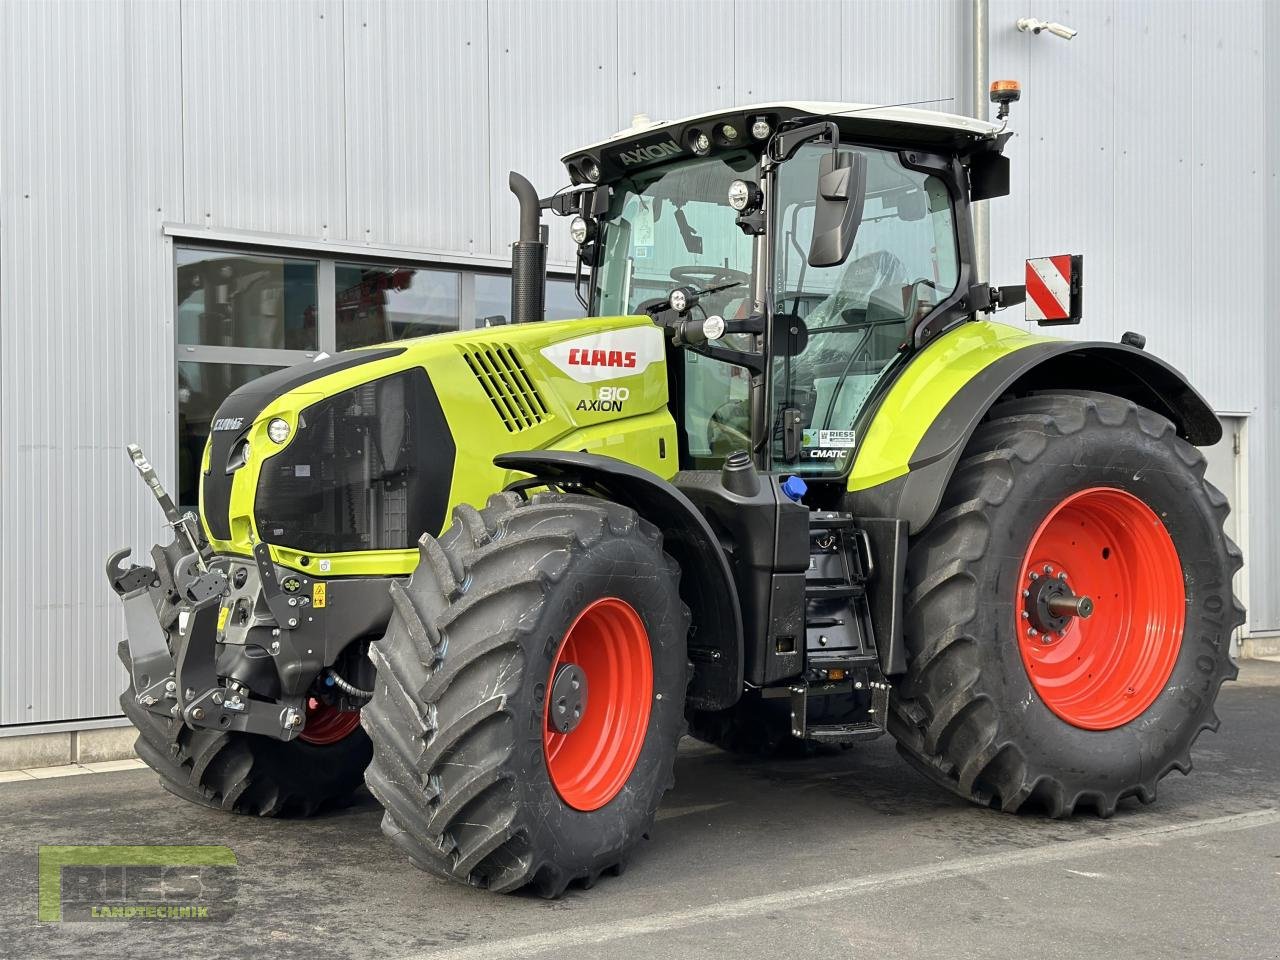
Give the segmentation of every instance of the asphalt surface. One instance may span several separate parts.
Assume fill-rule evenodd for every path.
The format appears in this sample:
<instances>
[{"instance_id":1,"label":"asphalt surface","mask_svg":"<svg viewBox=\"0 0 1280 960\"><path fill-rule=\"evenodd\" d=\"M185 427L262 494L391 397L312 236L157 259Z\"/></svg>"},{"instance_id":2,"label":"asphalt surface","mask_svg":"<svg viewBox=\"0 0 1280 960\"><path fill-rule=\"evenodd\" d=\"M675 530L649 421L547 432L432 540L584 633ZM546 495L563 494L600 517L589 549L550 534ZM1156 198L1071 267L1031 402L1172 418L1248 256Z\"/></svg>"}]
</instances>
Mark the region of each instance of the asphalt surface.
<instances>
[{"instance_id":1,"label":"asphalt surface","mask_svg":"<svg viewBox=\"0 0 1280 960\"><path fill-rule=\"evenodd\" d=\"M149 770L0 784L0 957L88 957L346 957L557 958L644 957L649 958L951 957L1054 958L1280 957L1280 663L1249 661L1219 700L1223 729L1200 739L1191 776L1170 775L1153 807L1126 804L1113 819L1050 820L980 810L944 794L901 762L887 737L834 757L772 762L743 761L689 741L677 765L677 787L668 797L651 840L642 845L625 874L551 902L528 896L501 897L436 881L403 861L379 833L380 810L372 799L318 820L289 822L238 818L194 807L163 793ZM38 844L138 844L229 844L240 863L236 915L228 922L36 922Z\"/></svg>"}]
</instances>

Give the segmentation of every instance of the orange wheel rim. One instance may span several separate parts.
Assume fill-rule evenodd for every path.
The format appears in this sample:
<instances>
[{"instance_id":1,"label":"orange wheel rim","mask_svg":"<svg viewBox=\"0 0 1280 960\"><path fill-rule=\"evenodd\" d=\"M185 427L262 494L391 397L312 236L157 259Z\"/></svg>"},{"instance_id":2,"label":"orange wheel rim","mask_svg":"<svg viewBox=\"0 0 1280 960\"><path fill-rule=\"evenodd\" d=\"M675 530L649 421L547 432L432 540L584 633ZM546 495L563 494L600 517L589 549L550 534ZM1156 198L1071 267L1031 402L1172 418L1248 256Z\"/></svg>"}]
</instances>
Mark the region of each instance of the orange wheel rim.
<instances>
[{"instance_id":1,"label":"orange wheel rim","mask_svg":"<svg viewBox=\"0 0 1280 960\"><path fill-rule=\"evenodd\" d=\"M315 697L309 697L306 706L306 718L304 728L298 735L299 740L316 745L329 745L343 740L360 725L360 711L343 711Z\"/></svg>"},{"instance_id":2,"label":"orange wheel rim","mask_svg":"<svg viewBox=\"0 0 1280 960\"><path fill-rule=\"evenodd\" d=\"M1070 495L1055 506L1033 535L1021 566L1015 614L1020 654L1033 686L1047 707L1064 721L1086 730L1107 730L1122 726L1142 714L1163 690L1179 654L1185 622L1185 583L1176 546L1157 514L1137 496L1115 488L1094 487ZM1060 630L1044 630L1043 612L1037 614L1036 601L1049 586L1092 601L1093 611L1088 617L1068 616Z\"/></svg>"},{"instance_id":3,"label":"orange wheel rim","mask_svg":"<svg viewBox=\"0 0 1280 960\"><path fill-rule=\"evenodd\" d=\"M641 751L648 726L653 692L653 669L648 634L636 610L620 598L608 597L591 602L574 620L559 647L548 676L543 714L544 752L551 781L564 803L582 812L597 810L614 798L631 776ZM585 697L576 704L580 710L568 732L558 732L553 711L573 710L572 696L557 696L557 677L564 687L566 676L585 678Z\"/></svg>"}]
</instances>

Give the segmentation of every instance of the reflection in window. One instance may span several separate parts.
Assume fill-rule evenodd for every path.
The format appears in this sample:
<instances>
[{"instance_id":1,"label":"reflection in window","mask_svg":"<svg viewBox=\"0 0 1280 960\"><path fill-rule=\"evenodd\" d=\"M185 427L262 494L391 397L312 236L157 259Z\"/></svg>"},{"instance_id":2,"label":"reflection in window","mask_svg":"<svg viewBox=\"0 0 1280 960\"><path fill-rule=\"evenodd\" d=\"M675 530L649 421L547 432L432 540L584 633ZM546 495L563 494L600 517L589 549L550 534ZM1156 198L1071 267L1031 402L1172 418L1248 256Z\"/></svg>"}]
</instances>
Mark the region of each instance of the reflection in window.
<instances>
[{"instance_id":1,"label":"reflection in window","mask_svg":"<svg viewBox=\"0 0 1280 960\"><path fill-rule=\"evenodd\" d=\"M480 327L509 322L511 310L511 279L509 275L489 274L475 274L475 309L476 325ZM585 316L587 312L577 298L572 281L548 278L546 285L544 318L548 320L576 319Z\"/></svg>"},{"instance_id":2,"label":"reflection in window","mask_svg":"<svg viewBox=\"0 0 1280 960\"><path fill-rule=\"evenodd\" d=\"M181 248L176 249L177 342L181 344L308 350L317 350L317 265L316 261Z\"/></svg>"},{"instance_id":3,"label":"reflection in window","mask_svg":"<svg viewBox=\"0 0 1280 960\"><path fill-rule=\"evenodd\" d=\"M230 393L246 383L279 369L275 366L181 361L177 365L178 395L178 502L180 510L196 510L198 502L198 474L211 423L217 409Z\"/></svg>"},{"instance_id":4,"label":"reflection in window","mask_svg":"<svg viewBox=\"0 0 1280 960\"><path fill-rule=\"evenodd\" d=\"M336 345L339 350L428 335L459 328L459 274L454 272L381 265L335 264L336 298Z\"/></svg>"}]
</instances>

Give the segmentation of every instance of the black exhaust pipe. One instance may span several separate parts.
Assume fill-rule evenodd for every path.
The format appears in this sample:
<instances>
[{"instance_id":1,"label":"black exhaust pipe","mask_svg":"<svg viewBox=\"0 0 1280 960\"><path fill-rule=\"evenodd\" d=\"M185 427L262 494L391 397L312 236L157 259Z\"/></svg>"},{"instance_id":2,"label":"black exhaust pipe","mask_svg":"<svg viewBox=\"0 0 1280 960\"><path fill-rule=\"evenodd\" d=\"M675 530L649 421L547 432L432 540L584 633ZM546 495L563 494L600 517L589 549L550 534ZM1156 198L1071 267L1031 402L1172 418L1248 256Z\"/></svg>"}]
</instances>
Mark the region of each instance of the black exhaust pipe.
<instances>
[{"instance_id":1,"label":"black exhaust pipe","mask_svg":"<svg viewBox=\"0 0 1280 960\"><path fill-rule=\"evenodd\" d=\"M509 174L509 188L520 202L520 227L519 240L512 245L512 323L540 322L544 317L546 261L547 242L543 234L540 216L540 202L536 191L530 181L514 171Z\"/></svg>"}]
</instances>

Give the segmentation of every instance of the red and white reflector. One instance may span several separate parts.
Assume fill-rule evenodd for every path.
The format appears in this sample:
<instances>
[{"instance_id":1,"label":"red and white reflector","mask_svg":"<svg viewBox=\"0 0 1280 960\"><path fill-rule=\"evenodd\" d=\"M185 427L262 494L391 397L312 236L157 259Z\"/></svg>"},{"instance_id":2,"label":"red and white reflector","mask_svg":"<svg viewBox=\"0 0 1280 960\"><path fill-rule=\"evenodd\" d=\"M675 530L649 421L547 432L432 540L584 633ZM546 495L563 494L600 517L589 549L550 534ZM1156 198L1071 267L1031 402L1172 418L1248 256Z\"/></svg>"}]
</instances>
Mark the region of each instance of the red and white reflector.
<instances>
[{"instance_id":1,"label":"red and white reflector","mask_svg":"<svg viewBox=\"0 0 1280 960\"><path fill-rule=\"evenodd\" d=\"M1045 325L1078 323L1082 315L1081 308L1082 256L1067 254L1026 260L1026 320Z\"/></svg>"}]
</instances>

